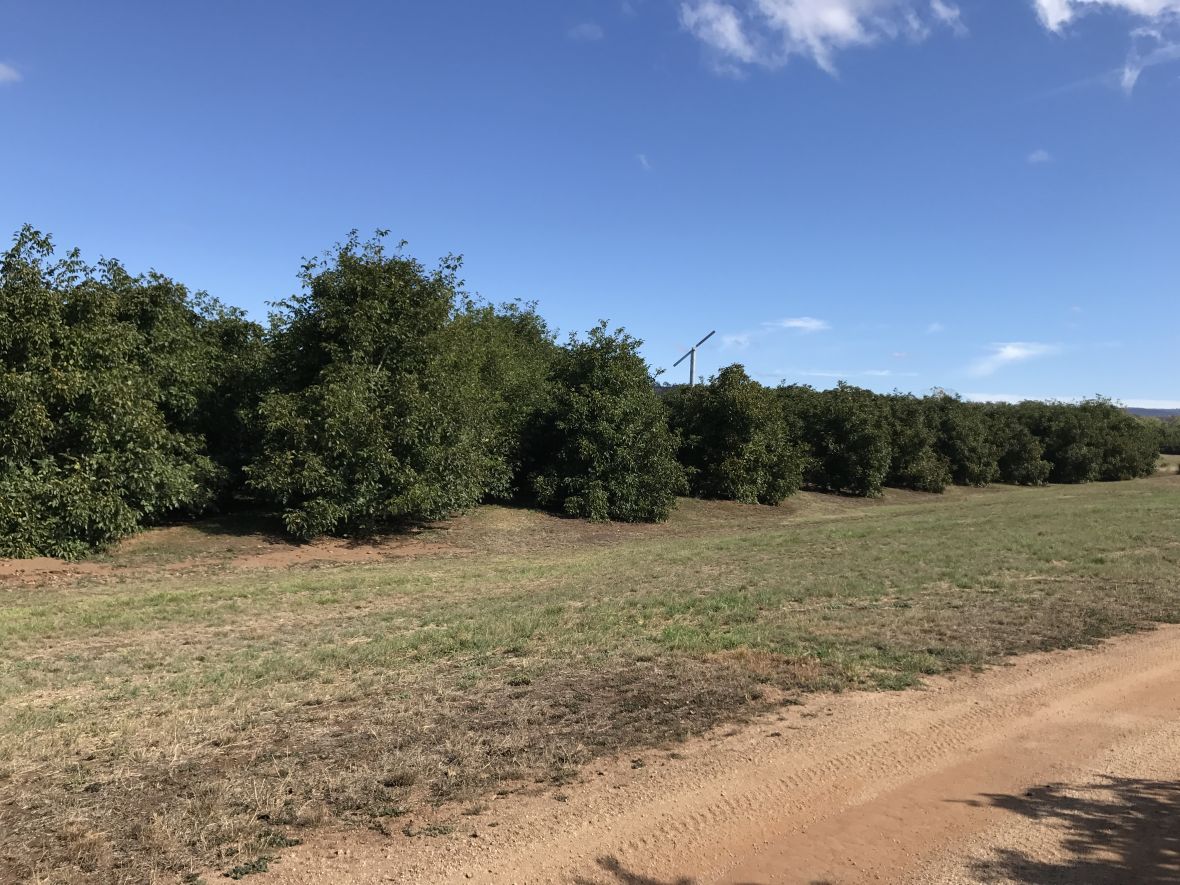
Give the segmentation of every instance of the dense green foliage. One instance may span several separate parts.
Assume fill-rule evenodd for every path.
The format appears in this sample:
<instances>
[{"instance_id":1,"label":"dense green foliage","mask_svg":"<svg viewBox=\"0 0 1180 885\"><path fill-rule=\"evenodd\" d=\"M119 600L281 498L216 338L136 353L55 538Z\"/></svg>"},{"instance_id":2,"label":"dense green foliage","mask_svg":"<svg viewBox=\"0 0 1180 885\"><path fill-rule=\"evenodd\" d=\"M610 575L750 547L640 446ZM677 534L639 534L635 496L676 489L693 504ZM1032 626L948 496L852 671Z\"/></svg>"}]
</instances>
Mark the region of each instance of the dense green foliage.
<instances>
[{"instance_id":1,"label":"dense green foliage","mask_svg":"<svg viewBox=\"0 0 1180 885\"><path fill-rule=\"evenodd\" d=\"M536 456L533 450L534 429L541 420L542 413L550 406L553 392L551 374L560 350L546 324L531 305L506 304L498 308L469 301L455 319L454 328L457 344L474 364L478 377L484 407L488 409L487 442L497 465L495 481L488 485L488 496L507 500L530 491L528 473Z\"/></svg>"},{"instance_id":2,"label":"dense green foliage","mask_svg":"<svg viewBox=\"0 0 1180 885\"><path fill-rule=\"evenodd\" d=\"M670 424L680 438L679 460L685 466L690 490L698 497L729 499L747 503L778 504L801 487L805 462L801 448L790 434L772 391L751 380L739 364L724 368L705 385L681 388L668 398Z\"/></svg>"},{"instance_id":3,"label":"dense green foliage","mask_svg":"<svg viewBox=\"0 0 1180 885\"><path fill-rule=\"evenodd\" d=\"M955 484L1074 482L1124 479L1153 473L1159 448L1180 453L1180 422L1134 418L1110 402L975 404L950 396L881 395L843 383L826 392L799 385L765 389L734 364L700 387L658 389L633 337L602 325L562 346L532 306L483 304L464 293L455 256L430 270L377 237L363 243L355 234L324 256L303 265L301 293L277 304L268 328L156 272L134 276L112 259L87 266L75 251L58 258L48 238L26 226L0 263L0 556L79 556L154 522L242 504L272 508L295 537L369 532L392 524L443 517L489 499L528 498L566 514L593 519L662 520L680 493L776 505L802 486L852 495L877 496L886 485L936 492Z\"/></svg>"},{"instance_id":4,"label":"dense green foliage","mask_svg":"<svg viewBox=\"0 0 1180 885\"><path fill-rule=\"evenodd\" d=\"M940 416L928 406L928 402L911 395L895 394L887 398L890 448L890 462L887 483L892 486L930 492L942 492L952 481L949 459L939 451L942 443Z\"/></svg>"},{"instance_id":5,"label":"dense green foliage","mask_svg":"<svg viewBox=\"0 0 1180 885\"><path fill-rule=\"evenodd\" d=\"M157 273L131 277L116 261L105 260L95 267L84 264L75 251L56 259L50 239L27 227L21 230L0 264L0 512L0 556L76 556L134 531L139 526L179 512L199 512L215 499L224 474L209 457L199 432L204 409L217 382L218 351L207 327L217 314L217 306Z\"/></svg>"},{"instance_id":6,"label":"dense green foliage","mask_svg":"<svg viewBox=\"0 0 1180 885\"><path fill-rule=\"evenodd\" d=\"M448 257L432 272L410 257L387 253L380 238L361 243L355 234L323 260L310 262L303 268L304 292L280 303L272 319L273 351L269 382L258 407L259 454L246 469L251 487L281 510L287 531L305 539L324 533L367 532L396 520L438 518L471 506L490 491L507 489L509 475L493 437L494 404L482 395L477 358L460 346L462 325L450 322L458 296L458 260Z\"/></svg>"},{"instance_id":7,"label":"dense green foliage","mask_svg":"<svg viewBox=\"0 0 1180 885\"><path fill-rule=\"evenodd\" d=\"M813 487L852 495L875 496L880 494L889 474L891 458L891 423L887 399L870 391L841 383L836 388L820 392L801 386L782 387L778 392L788 423L794 426L809 450L810 458L807 480Z\"/></svg>"},{"instance_id":8,"label":"dense green foliage","mask_svg":"<svg viewBox=\"0 0 1180 885\"><path fill-rule=\"evenodd\" d=\"M269 354L265 331L261 326L248 320L240 309L224 307L214 301L202 325L208 353L213 355L208 364L210 374L192 431L203 436L208 453L224 472L225 481L220 490L219 500L222 505L229 504L245 482L244 467L258 456L257 436L254 432L256 407L267 375Z\"/></svg>"},{"instance_id":9,"label":"dense green foliage","mask_svg":"<svg viewBox=\"0 0 1180 885\"><path fill-rule=\"evenodd\" d=\"M1051 481L1065 483L1130 479L1153 474L1159 450L1160 430L1105 400L1095 399L1076 404L1027 402L1016 405L970 403L940 392L922 399L900 394L884 396L842 384L821 394L805 387L780 388L789 424L808 446L812 465L807 480L813 487L857 495L877 495L885 485L939 492L949 484L982 486L995 481L1031 485Z\"/></svg>"},{"instance_id":10,"label":"dense green foliage","mask_svg":"<svg viewBox=\"0 0 1180 885\"><path fill-rule=\"evenodd\" d=\"M1124 480L1153 473L1159 452L1159 436L1150 426L1104 399L1093 399L1074 405L1025 402L1016 407L1017 420L1044 445L1044 457L1051 465L1048 479L1053 482L1070 483Z\"/></svg>"},{"instance_id":11,"label":"dense green foliage","mask_svg":"<svg viewBox=\"0 0 1180 885\"><path fill-rule=\"evenodd\" d=\"M1168 454L1180 454L1180 418L1172 418L1165 421L1161 421L1157 419L1150 419L1146 423L1155 430L1159 438L1161 451Z\"/></svg>"},{"instance_id":12,"label":"dense green foliage","mask_svg":"<svg viewBox=\"0 0 1180 885\"><path fill-rule=\"evenodd\" d=\"M937 450L945 458L953 483L960 485L984 486L996 479L998 455L985 408L979 404L967 403L955 397L939 394L926 399L926 407L934 416L938 436Z\"/></svg>"},{"instance_id":13,"label":"dense green foliage","mask_svg":"<svg viewBox=\"0 0 1180 885\"><path fill-rule=\"evenodd\" d=\"M553 389L549 403L538 421L532 455L534 462L533 488L540 503L572 515L597 520L660 521L668 517L677 494L684 490L684 472L676 460L676 440L669 430L663 405L654 391L651 374L638 350L640 342L621 331L611 334L602 323L583 340L573 337L555 360L552 377Z\"/></svg>"},{"instance_id":14,"label":"dense green foliage","mask_svg":"<svg viewBox=\"0 0 1180 885\"><path fill-rule=\"evenodd\" d=\"M1155 434L1155 438L1159 440L1160 451L1166 454L1180 454L1180 418L1142 418L1141 421Z\"/></svg>"},{"instance_id":15,"label":"dense green foliage","mask_svg":"<svg viewBox=\"0 0 1180 885\"><path fill-rule=\"evenodd\" d=\"M1018 417L1014 406L996 404L987 407L992 439L996 455L996 476L999 482L1021 485L1039 485L1046 482L1052 469L1052 464L1044 459L1044 445Z\"/></svg>"}]
</instances>

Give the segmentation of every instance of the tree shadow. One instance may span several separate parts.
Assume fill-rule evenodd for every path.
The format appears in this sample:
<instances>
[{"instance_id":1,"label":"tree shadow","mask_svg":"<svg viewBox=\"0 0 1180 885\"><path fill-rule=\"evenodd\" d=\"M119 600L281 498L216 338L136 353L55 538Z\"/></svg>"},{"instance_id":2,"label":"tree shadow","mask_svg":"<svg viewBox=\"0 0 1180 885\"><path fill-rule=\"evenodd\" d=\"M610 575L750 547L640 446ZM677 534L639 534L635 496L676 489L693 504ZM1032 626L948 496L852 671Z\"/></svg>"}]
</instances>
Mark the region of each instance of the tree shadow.
<instances>
[{"instance_id":1,"label":"tree shadow","mask_svg":"<svg viewBox=\"0 0 1180 885\"><path fill-rule=\"evenodd\" d=\"M596 858L596 863L610 878L597 877L593 878L577 877L573 880L573 885L700 885L697 879L685 876L667 880L636 873L626 869L616 857L607 855ZM759 883L747 882L735 885L759 885ZM815 885L828 885L828 883L815 883Z\"/></svg>"},{"instance_id":2,"label":"tree shadow","mask_svg":"<svg viewBox=\"0 0 1180 885\"><path fill-rule=\"evenodd\" d=\"M194 520L177 520L165 525L186 527L205 535L233 537L260 536L270 542L289 542L281 520L276 514L264 511L241 510L223 513Z\"/></svg>"},{"instance_id":3,"label":"tree shadow","mask_svg":"<svg viewBox=\"0 0 1180 885\"><path fill-rule=\"evenodd\" d=\"M1014 849L997 848L990 858L975 861L970 868L977 881L985 883L1008 879L1031 885L1054 883L1086 883L1090 885L1157 885L1180 882L1180 783L1145 779L1107 777L1085 786L1053 784L1033 788L1020 795L985 794L981 800L972 800L970 804L996 807L1051 826L1062 834L1060 844L1065 856L1042 859Z\"/></svg>"},{"instance_id":4,"label":"tree shadow","mask_svg":"<svg viewBox=\"0 0 1180 885\"><path fill-rule=\"evenodd\" d=\"M446 520L417 520L409 519L388 522L371 528L356 530L347 535L324 534L308 540L300 539L287 532L281 516L271 511L242 509L194 519L177 519L161 523L157 527L182 527L210 537L258 538L267 543L295 547L326 540L343 542L347 547L362 547L386 541L411 539L444 525Z\"/></svg>"},{"instance_id":5,"label":"tree shadow","mask_svg":"<svg viewBox=\"0 0 1180 885\"><path fill-rule=\"evenodd\" d=\"M576 877L573 885L606 885L616 883L620 885L698 885L697 880L689 877L682 877L668 880L658 879L627 870L615 856L603 856L596 859L596 864L611 878L605 879L600 877L592 878Z\"/></svg>"}]
</instances>

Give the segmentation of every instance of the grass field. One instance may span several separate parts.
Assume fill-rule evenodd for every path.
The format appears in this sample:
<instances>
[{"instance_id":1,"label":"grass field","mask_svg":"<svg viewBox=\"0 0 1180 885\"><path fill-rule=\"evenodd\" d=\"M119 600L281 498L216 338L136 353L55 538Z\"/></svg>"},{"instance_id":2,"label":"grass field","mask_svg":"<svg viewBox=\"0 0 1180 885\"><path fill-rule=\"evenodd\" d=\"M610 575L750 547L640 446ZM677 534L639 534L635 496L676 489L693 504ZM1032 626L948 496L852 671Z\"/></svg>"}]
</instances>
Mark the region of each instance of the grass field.
<instances>
[{"instance_id":1,"label":"grass field","mask_svg":"<svg viewBox=\"0 0 1180 885\"><path fill-rule=\"evenodd\" d=\"M667 744L721 722L739 720L817 689L904 689L927 675L986 664L1013 653L1075 645L1180 617L1180 476L1079 487L955 489L940 497L893 491L877 502L804 494L777 509L685 500L668 525L592 525L517 509L490 507L419 534L372 547L292 548L268 536L265 524L231 520L151 532L78 569L10 569L0 579L0 881L105 882L175 881L205 866L245 873L314 827L330 822L377 828L396 839L440 835L495 790L560 790L595 755ZM418 831L402 823L423 807L433 807L434 827Z\"/></svg>"}]
</instances>

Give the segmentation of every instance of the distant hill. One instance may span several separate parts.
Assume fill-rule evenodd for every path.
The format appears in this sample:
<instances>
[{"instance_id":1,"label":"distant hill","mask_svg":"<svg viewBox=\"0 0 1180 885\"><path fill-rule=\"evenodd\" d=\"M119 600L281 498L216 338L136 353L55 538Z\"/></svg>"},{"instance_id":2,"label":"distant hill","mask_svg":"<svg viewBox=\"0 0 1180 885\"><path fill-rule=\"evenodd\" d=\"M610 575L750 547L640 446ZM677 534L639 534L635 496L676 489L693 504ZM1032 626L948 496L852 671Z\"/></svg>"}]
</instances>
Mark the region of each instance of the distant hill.
<instances>
[{"instance_id":1,"label":"distant hill","mask_svg":"<svg viewBox=\"0 0 1180 885\"><path fill-rule=\"evenodd\" d=\"M1157 409L1128 407L1126 411L1134 415L1164 419L1173 418L1180 418L1180 409Z\"/></svg>"}]
</instances>

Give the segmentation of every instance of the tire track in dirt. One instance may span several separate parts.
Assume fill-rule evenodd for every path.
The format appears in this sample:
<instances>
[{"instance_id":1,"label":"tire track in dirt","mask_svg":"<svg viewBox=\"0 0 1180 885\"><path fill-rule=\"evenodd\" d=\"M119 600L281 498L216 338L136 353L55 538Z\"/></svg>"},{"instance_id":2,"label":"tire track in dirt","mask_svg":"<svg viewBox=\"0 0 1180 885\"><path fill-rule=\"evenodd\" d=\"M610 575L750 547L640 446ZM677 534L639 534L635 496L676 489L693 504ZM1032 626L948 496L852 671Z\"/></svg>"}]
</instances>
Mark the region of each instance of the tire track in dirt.
<instances>
[{"instance_id":1,"label":"tire track in dirt","mask_svg":"<svg viewBox=\"0 0 1180 885\"><path fill-rule=\"evenodd\" d=\"M1093 774L1144 742L1165 748L1156 768L1180 775L1180 746L1161 739L1180 719L1180 628L1168 627L1083 650L1026 656L979 675L932 680L927 691L811 697L805 707L754 723L735 734L704 738L679 748L676 761L646 753L651 763L635 770L624 759L594 767L589 783L567 789L569 800L557 804L552 797L512 797L493 803L491 819L474 819L449 839L430 839L341 834L319 837L282 859L263 880L271 883L378 882L600 883L604 885L672 885L676 883L899 882L922 877L933 863L945 871L930 881L964 881L954 850L999 832L1010 812L978 799L985 794L1017 794L1033 785Z\"/></svg>"},{"instance_id":2,"label":"tire track in dirt","mask_svg":"<svg viewBox=\"0 0 1180 885\"><path fill-rule=\"evenodd\" d=\"M976 832L926 866L913 880L913 885L1014 885L1018 883L1075 882L1093 885L1180 883L1180 764L1176 748L1180 747L1180 719L1173 720L1126 743L1119 743L1102 752L1083 770L1071 772L1066 782L1047 782L1014 794L984 796L984 803L1003 806L1009 813Z\"/></svg>"}]
</instances>

